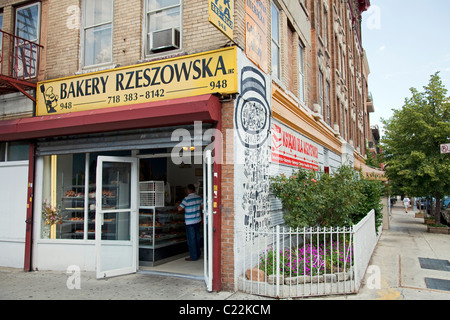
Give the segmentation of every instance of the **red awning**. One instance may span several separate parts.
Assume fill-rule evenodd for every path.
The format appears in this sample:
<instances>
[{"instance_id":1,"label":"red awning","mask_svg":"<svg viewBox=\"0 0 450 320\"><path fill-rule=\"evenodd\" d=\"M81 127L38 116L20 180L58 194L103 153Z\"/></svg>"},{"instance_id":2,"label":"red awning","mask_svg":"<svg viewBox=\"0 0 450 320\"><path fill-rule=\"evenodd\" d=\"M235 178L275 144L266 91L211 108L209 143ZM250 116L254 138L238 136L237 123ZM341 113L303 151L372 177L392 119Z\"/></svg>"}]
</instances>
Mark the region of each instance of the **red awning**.
<instances>
[{"instance_id":1,"label":"red awning","mask_svg":"<svg viewBox=\"0 0 450 320\"><path fill-rule=\"evenodd\" d=\"M111 108L63 114L0 121L0 141L12 141L81 134L154 127L163 126L170 126L193 123L194 121L213 122L220 120L221 112L221 105L218 97L211 95L205 95L185 98Z\"/></svg>"}]
</instances>

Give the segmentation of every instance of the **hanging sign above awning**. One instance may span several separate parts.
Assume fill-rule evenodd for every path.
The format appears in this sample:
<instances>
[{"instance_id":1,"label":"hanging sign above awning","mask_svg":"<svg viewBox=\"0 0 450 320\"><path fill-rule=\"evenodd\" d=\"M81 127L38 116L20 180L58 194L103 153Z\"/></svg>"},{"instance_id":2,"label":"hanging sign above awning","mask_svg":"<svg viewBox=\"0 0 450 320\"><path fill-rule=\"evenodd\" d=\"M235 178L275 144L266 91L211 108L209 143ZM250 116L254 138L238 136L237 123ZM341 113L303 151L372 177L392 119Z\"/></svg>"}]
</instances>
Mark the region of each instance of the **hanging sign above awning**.
<instances>
[{"instance_id":1,"label":"hanging sign above awning","mask_svg":"<svg viewBox=\"0 0 450 320\"><path fill-rule=\"evenodd\" d=\"M209 0L209 22L212 24L223 33L231 40L233 40L234 18L234 0Z\"/></svg>"},{"instance_id":2,"label":"hanging sign above awning","mask_svg":"<svg viewBox=\"0 0 450 320\"><path fill-rule=\"evenodd\" d=\"M105 71L42 82L37 85L37 116L59 114L113 107L140 104L150 102L188 97L214 93L227 94L237 93L237 55L236 46L224 49L169 59Z\"/></svg>"}]
</instances>

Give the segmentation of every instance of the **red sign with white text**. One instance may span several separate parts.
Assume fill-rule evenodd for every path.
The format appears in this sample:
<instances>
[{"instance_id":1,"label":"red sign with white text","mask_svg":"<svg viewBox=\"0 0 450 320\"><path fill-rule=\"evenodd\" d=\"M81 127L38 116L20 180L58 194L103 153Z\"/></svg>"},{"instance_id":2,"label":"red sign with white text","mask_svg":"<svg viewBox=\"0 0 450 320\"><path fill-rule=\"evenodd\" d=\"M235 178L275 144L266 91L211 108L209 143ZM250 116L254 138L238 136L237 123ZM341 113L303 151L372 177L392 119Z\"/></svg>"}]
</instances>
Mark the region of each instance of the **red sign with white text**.
<instances>
[{"instance_id":1,"label":"red sign with white text","mask_svg":"<svg viewBox=\"0 0 450 320\"><path fill-rule=\"evenodd\" d=\"M271 156L272 162L295 167L300 167L317 171L319 171L318 152L318 145L305 137L283 125L275 123L272 123L271 133L272 135L272 139Z\"/></svg>"}]
</instances>

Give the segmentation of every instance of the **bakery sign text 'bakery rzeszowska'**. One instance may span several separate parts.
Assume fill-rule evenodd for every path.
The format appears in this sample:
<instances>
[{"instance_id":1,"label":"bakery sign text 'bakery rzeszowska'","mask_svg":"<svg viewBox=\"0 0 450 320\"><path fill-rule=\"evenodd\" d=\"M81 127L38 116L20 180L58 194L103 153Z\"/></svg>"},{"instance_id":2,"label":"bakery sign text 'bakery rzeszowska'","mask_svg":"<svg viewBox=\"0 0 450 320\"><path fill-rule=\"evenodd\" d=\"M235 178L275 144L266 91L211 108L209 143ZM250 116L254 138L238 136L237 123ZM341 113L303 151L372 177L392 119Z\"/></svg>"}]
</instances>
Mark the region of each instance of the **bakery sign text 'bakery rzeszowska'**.
<instances>
[{"instance_id":1,"label":"bakery sign text 'bakery rzeszowska'","mask_svg":"<svg viewBox=\"0 0 450 320\"><path fill-rule=\"evenodd\" d=\"M237 92L237 54L235 46L230 48L142 64L138 65L48 81L37 83L37 116L66 113L158 101L215 93L230 94Z\"/></svg>"}]
</instances>

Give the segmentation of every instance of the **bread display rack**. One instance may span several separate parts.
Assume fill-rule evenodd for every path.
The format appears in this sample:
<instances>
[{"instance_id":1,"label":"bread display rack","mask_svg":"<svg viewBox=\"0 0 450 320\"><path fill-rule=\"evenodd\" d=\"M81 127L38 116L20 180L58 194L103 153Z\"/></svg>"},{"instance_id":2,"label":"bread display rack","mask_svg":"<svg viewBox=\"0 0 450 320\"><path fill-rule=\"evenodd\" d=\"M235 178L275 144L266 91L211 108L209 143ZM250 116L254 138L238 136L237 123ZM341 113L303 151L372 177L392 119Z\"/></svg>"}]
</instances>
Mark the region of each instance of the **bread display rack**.
<instances>
[{"instance_id":1,"label":"bread display rack","mask_svg":"<svg viewBox=\"0 0 450 320\"><path fill-rule=\"evenodd\" d=\"M159 261L170 258L170 257L187 250L184 218L184 214L178 212L177 207L173 206L164 206L164 182L160 181L146 181L140 183L139 227L139 255L140 265L149 266L157 265Z\"/></svg>"}]
</instances>

